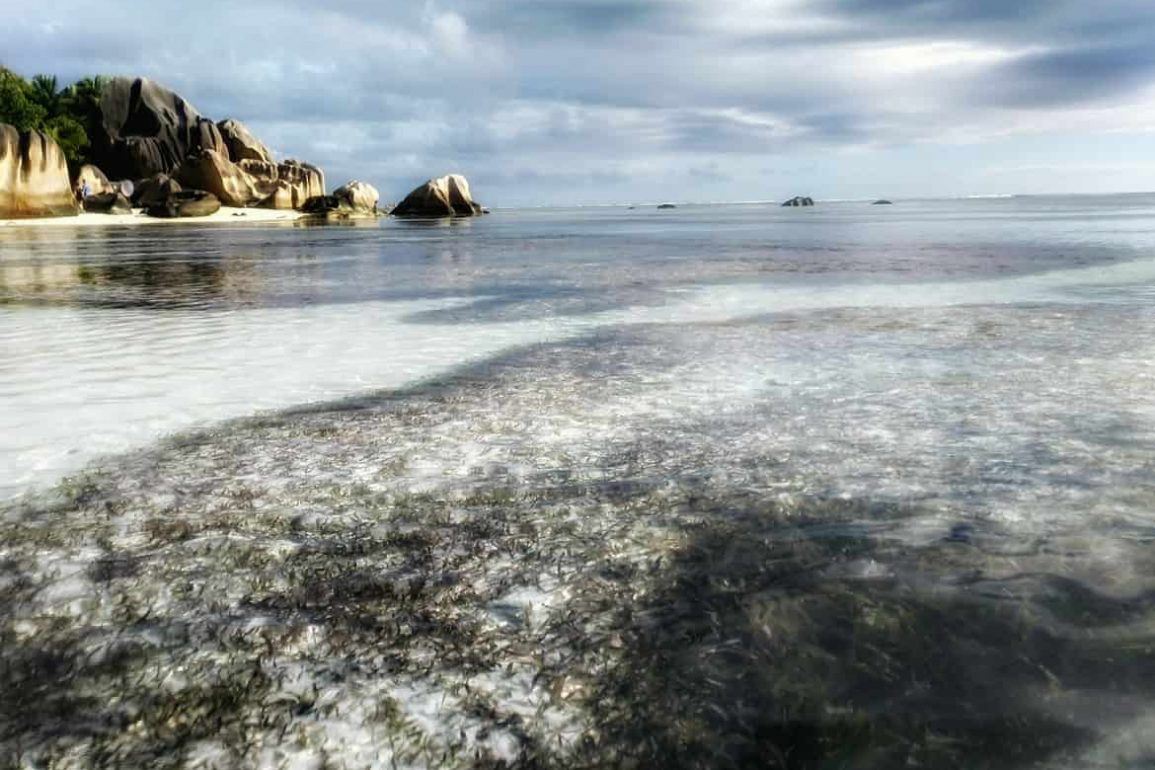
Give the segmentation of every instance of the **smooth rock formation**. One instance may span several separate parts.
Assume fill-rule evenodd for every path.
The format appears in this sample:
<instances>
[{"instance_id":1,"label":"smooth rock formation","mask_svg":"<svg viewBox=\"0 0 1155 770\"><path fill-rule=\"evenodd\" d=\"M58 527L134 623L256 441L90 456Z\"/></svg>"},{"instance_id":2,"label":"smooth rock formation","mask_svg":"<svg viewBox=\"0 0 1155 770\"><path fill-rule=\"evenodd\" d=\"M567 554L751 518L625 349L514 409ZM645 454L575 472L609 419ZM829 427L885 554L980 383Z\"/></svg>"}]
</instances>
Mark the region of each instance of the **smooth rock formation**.
<instances>
[{"instance_id":1,"label":"smooth rock formation","mask_svg":"<svg viewBox=\"0 0 1155 770\"><path fill-rule=\"evenodd\" d=\"M892 201L884 199L874 201L872 205L893 205Z\"/></svg>"},{"instance_id":2,"label":"smooth rock formation","mask_svg":"<svg viewBox=\"0 0 1155 770\"><path fill-rule=\"evenodd\" d=\"M41 132L22 132L10 125L0 123L0 218L72 216L77 214L78 210L64 154L53 140Z\"/></svg>"},{"instance_id":3,"label":"smooth rock formation","mask_svg":"<svg viewBox=\"0 0 1155 770\"><path fill-rule=\"evenodd\" d=\"M261 206L284 209L299 208L308 198L326 193L324 175L317 167L296 161L275 162L272 151L240 122L232 119L216 123L203 117L182 97L148 79L117 78L104 89L101 102L102 130L92 139L94 157L111 178L145 179L161 174L172 175L184 186L213 192L225 206Z\"/></svg>"},{"instance_id":4,"label":"smooth rock formation","mask_svg":"<svg viewBox=\"0 0 1155 770\"><path fill-rule=\"evenodd\" d=\"M351 180L333 192L333 197L344 202L351 208L360 211L373 213L377 211L380 198L378 190L371 185L355 180Z\"/></svg>"},{"instance_id":5,"label":"smooth rock formation","mask_svg":"<svg viewBox=\"0 0 1155 770\"><path fill-rule=\"evenodd\" d=\"M677 208L676 204L668 203L658 204L657 209L662 210L676 209Z\"/></svg>"},{"instance_id":6,"label":"smooth rock formation","mask_svg":"<svg viewBox=\"0 0 1155 770\"><path fill-rule=\"evenodd\" d=\"M236 165L252 178L254 184L263 196L259 203L263 208L282 209L299 209L309 198L325 195L325 181L323 172L315 166L295 160L287 160L279 164L249 159L241 161Z\"/></svg>"},{"instance_id":7,"label":"smooth rock formation","mask_svg":"<svg viewBox=\"0 0 1155 770\"><path fill-rule=\"evenodd\" d=\"M146 208L165 202L174 193L181 192L183 188L176 180L165 174L159 174L152 177L139 181L135 186L132 202L139 207Z\"/></svg>"},{"instance_id":8,"label":"smooth rock formation","mask_svg":"<svg viewBox=\"0 0 1155 770\"><path fill-rule=\"evenodd\" d=\"M113 214L132 214L132 206L130 200L118 191L110 191L92 195L85 198L83 202L84 211L88 213Z\"/></svg>"},{"instance_id":9,"label":"smooth rock formation","mask_svg":"<svg viewBox=\"0 0 1155 770\"><path fill-rule=\"evenodd\" d=\"M211 193L225 206L244 207L255 205L269 196L270 190L262 189L253 177L241 167L233 163L224 155L214 150L206 149L188 157L179 167L173 176L186 189L201 190Z\"/></svg>"},{"instance_id":10,"label":"smooth rock formation","mask_svg":"<svg viewBox=\"0 0 1155 770\"><path fill-rule=\"evenodd\" d=\"M211 193L201 190L184 190L178 192L174 192L163 201L153 204L146 209L146 213L150 216L162 218L187 218L208 216L215 213L221 209L221 201Z\"/></svg>"},{"instance_id":11,"label":"smooth rock formation","mask_svg":"<svg viewBox=\"0 0 1155 770\"><path fill-rule=\"evenodd\" d=\"M315 196L304 203L301 208L301 212L307 215L303 221L307 224L311 222L353 222L361 220L374 220L381 214L377 208L368 208L351 204L348 197L339 197L335 194L331 195Z\"/></svg>"},{"instance_id":12,"label":"smooth rock formation","mask_svg":"<svg viewBox=\"0 0 1155 770\"><path fill-rule=\"evenodd\" d=\"M246 160L251 160L269 163L275 161L272 152L258 139L253 135L243 123L234 119L228 119L218 123L217 126L228 149L230 159L236 163Z\"/></svg>"},{"instance_id":13,"label":"smooth rock formation","mask_svg":"<svg viewBox=\"0 0 1155 770\"><path fill-rule=\"evenodd\" d=\"M177 94L148 79L114 78L106 87L101 98L102 130L90 138L95 163L112 178L140 179L162 173L173 173L189 154L210 149L227 157L229 150L216 124L200 115L194 107Z\"/></svg>"},{"instance_id":14,"label":"smooth rock formation","mask_svg":"<svg viewBox=\"0 0 1155 770\"><path fill-rule=\"evenodd\" d=\"M461 175L449 175L439 178L430 180L413 191L393 209L392 215L402 217L432 217L475 216L482 213L482 207L472 199L468 181Z\"/></svg>"},{"instance_id":15,"label":"smooth rock formation","mask_svg":"<svg viewBox=\"0 0 1155 770\"><path fill-rule=\"evenodd\" d=\"M456 216L474 216L482 214L483 210L480 204L476 203L472 197L469 184L464 175L451 174L444 178L446 182L449 192L450 203Z\"/></svg>"},{"instance_id":16,"label":"smooth rock formation","mask_svg":"<svg viewBox=\"0 0 1155 770\"><path fill-rule=\"evenodd\" d=\"M98 195L111 192L115 189L104 173L98 167L88 164L80 167L76 179L74 189L80 189L86 182L89 188L89 195Z\"/></svg>"},{"instance_id":17,"label":"smooth rock formation","mask_svg":"<svg viewBox=\"0 0 1155 770\"><path fill-rule=\"evenodd\" d=\"M797 196L781 204L784 207L805 207L814 206L814 201L812 198L803 196Z\"/></svg>"}]
</instances>

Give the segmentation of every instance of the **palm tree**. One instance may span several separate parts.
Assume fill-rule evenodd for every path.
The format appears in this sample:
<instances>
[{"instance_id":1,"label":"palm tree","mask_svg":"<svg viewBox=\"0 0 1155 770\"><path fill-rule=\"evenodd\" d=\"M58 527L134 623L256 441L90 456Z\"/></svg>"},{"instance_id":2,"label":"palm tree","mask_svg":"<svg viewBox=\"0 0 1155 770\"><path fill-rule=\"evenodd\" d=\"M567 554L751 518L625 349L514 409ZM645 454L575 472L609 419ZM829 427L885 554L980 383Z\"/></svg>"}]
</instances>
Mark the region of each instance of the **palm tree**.
<instances>
[{"instance_id":1,"label":"palm tree","mask_svg":"<svg viewBox=\"0 0 1155 770\"><path fill-rule=\"evenodd\" d=\"M32 78L31 85L31 96L35 102L44 108L49 118L56 117L61 113L63 92L58 89L58 81L55 76L37 75Z\"/></svg>"}]
</instances>

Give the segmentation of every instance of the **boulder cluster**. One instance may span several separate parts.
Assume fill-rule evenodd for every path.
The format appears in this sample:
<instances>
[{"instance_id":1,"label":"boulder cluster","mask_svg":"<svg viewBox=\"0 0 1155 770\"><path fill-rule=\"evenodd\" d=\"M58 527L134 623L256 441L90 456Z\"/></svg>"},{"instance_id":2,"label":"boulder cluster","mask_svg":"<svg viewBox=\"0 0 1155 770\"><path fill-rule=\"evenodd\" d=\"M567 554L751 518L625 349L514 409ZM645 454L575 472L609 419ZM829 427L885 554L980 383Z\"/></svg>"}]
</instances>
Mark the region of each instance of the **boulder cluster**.
<instances>
[{"instance_id":1,"label":"boulder cluster","mask_svg":"<svg viewBox=\"0 0 1155 770\"><path fill-rule=\"evenodd\" d=\"M52 139L40 132L22 132L0 123L0 218L73 215L79 212L125 213L140 207L149 215L169 217L204 216L224 206L293 209L330 220L381 215L379 192L372 185L353 180L326 195L325 176L319 167L296 160L277 160L271 150L242 123L230 118L217 123L201 115L192 105L176 93L149 79L114 78L105 85L100 97L99 119L89 135L91 163L79 167L71 177L64 155ZM457 174L425 182L405 198L392 213L408 217L472 217L486 211L472 199L467 180Z\"/></svg>"},{"instance_id":2,"label":"boulder cluster","mask_svg":"<svg viewBox=\"0 0 1155 770\"><path fill-rule=\"evenodd\" d=\"M11 125L0 124L0 217L10 218L25 217L49 217L75 215L78 209L72 190L65 156L53 140L45 134L38 131L19 131Z\"/></svg>"},{"instance_id":3,"label":"boulder cluster","mask_svg":"<svg viewBox=\"0 0 1155 770\"><path fill-rule=\"evenodd\" d=\"M809 207L814 206L814 201L812 198L804 196L797 196L782 203L782 207Z\"/></svg>"}]
</instances>

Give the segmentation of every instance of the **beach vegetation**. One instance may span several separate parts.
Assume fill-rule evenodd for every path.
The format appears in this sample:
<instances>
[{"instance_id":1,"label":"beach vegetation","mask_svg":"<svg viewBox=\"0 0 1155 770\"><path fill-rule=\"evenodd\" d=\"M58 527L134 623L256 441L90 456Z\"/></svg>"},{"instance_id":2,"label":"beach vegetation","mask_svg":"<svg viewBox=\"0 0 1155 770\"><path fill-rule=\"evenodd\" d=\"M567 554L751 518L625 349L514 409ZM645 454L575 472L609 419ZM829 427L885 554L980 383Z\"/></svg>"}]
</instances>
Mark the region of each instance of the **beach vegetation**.
<instances>
[{"instance_id":1,"label":"beach vegetation","mask_svg":"<svg viewBox=\"0 0 1155 770\"><path fill-rule=\"evenodd\" d=\"M100 94L107 82L107 77L89 77L62 88L56 76L40 75L27 79L0 65L0 123L10 124L23 131L34 130L41 131L50 136L60 147L73 171L90 161L91 136L100 123Z\"/></svg>"}]
</instances>

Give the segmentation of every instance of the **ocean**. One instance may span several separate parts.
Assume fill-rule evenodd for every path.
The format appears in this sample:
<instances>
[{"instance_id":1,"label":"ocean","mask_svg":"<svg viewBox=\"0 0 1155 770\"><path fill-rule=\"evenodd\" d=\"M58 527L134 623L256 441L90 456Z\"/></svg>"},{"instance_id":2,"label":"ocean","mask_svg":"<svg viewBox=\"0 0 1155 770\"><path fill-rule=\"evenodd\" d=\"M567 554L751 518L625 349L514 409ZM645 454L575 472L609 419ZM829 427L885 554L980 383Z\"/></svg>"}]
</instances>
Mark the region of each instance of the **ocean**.
<instances>
[{"instance_id":1,"label":"ocean","mask_svg":"<svg viewBox=\"0 0 1155 770\"><path fill-rule=\"evenodd\" d=\"M0 229L0 692L0 746L29 764L62 757L117 766L394 766L983 767L1150 767L1155 751L1155 194L824 203L786 210L769 203L508 210L473 220L310 226Z\"/></svg>"}]
</instances>

